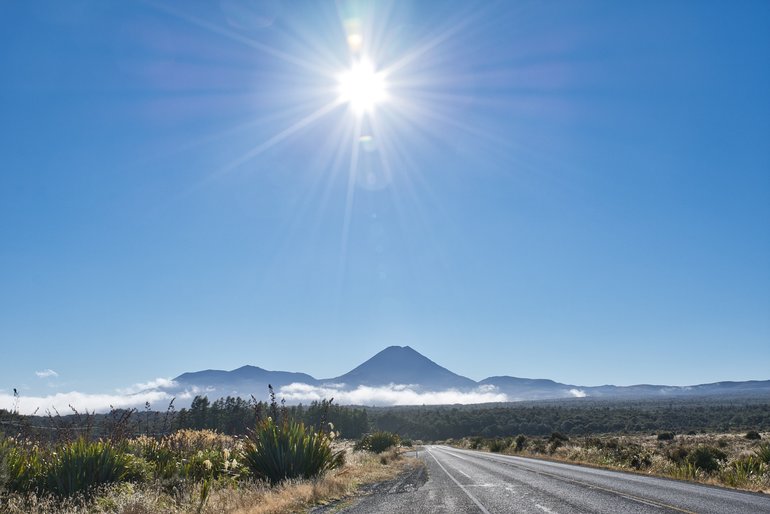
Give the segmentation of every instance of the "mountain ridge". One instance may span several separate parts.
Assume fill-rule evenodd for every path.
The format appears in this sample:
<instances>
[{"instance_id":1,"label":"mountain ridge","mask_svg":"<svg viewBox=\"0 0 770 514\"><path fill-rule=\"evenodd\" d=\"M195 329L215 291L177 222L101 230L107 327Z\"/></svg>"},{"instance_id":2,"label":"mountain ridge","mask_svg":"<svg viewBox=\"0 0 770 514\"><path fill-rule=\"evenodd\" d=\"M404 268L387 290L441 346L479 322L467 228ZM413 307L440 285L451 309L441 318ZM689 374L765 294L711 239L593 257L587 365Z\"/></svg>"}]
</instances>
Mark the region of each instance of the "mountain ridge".
<instances>
[{"instance_id":1,"label":"mountain ridge","mask_svg":"<svg viewBox=\"0 0 770 514\"><path fill-rule=\"evenodd\" d=\"M289 401L301 399L301 392L315 387L321 393L333 396L335 392L356 390L361 388L382 389L396 394L401 391L418 394L455 392L468 395L459 397L472 399L498 398L492 401L518 401L589 397L611 399L626 399L717 395L729 393L737 393L754 396L761 395L770 397L770 380L724 381L684 386L641 384L626 386L611 385L585 386L561 383L549 379L516 377L504 375L494 376L477 381L450 371L408 346L389 346L346 373L330 379L318 379L306 373L285 371L274 371L251 365L245 365L230 371L212 369L184 373L175 378L168 389L184 392L200 392L214 397L233 396L247 397L266 390L269 384L280 394L286 394ZM433 395L430 399L450 397Z\"/></svg>"}]
</instances>

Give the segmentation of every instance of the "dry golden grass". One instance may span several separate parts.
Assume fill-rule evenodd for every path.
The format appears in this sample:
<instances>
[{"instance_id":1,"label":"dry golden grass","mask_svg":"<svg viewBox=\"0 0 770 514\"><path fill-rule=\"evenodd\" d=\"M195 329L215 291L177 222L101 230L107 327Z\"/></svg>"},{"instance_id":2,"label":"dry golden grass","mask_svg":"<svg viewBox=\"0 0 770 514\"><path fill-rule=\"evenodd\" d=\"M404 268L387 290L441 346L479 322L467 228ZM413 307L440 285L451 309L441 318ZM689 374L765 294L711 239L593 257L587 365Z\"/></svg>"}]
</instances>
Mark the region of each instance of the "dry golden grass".
<instances>
[{"instance_id":1,"label":"dry golden grass","mask_svg":"<svg viewBox=\"0 0 770 514\"><path fill-rule=\"evenodd\" d=\"M56 512L62 514L186 514L190 513L211 514L275 514L304 512L315 506L352 496L360 486L390 480L418 462L413 458L405 458L396 450L377 455L364 452L352 452L352 445L346 445L347 452L345 465L313 480L300 480L288 481L272 488L264 482L250 482L246 481L213 486L208 495L203 495L203 483L189 483L172 495L157 484L136 485L125 483L104 488L95 501L88 503L78 499L73 499L63 503L58 503L49 498L27 497L13 495L0 505L0 514L39 514ZM195 444L188 437L183 442ZM227 444L233 441L220 441Z\"/></svg>"}]
</instances>

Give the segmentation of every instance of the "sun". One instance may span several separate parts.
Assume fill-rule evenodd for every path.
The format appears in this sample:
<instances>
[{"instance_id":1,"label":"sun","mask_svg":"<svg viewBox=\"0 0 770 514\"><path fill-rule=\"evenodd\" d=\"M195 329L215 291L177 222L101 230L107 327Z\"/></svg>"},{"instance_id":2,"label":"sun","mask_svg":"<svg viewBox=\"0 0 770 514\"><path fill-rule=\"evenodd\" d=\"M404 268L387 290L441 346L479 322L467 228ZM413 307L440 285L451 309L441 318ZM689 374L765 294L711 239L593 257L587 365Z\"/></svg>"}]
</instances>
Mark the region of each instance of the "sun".
<instances>
[{"instance_id":1,"label":"sun","mask_svg":"<svg viewBox=\"0 0 770 514\"><path fill-rule=\"evenodd\" d=\"M387 88L384 73L377 71L373 63L366 58L353 63L349 70L338 76L338 87L340 101L349 105L353 113L359 116L373 112L376 105L388 99Z\"/></svg>"}]
</instances>

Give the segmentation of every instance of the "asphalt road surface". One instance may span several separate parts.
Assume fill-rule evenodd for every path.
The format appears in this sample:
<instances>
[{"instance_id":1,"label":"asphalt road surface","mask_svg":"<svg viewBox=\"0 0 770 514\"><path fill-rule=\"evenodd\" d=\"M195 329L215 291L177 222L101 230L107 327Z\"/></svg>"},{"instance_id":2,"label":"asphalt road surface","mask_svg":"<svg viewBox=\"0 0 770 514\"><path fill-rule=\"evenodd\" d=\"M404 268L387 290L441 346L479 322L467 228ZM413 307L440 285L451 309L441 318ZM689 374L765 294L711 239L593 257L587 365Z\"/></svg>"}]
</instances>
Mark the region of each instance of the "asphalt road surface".
<instances>
[{"instance_id":1,"label":"asphalt road surface","mask_svg":"<svg viewBox=\"0 0 770 514\"><path fill-rule=\"evenodd\" d=\"M685 482L537 460L451 448L444 446L426 446L419 454L427 466L427 483L423 473L416 474L417 483L410 485L408 479L374 491L340 512L349 514L390 513L518 513L552 514L593 513L619 514L624 513L732 513L751 514L770 513L770 496L736 491Z\"/></svg>"}]
</instances>

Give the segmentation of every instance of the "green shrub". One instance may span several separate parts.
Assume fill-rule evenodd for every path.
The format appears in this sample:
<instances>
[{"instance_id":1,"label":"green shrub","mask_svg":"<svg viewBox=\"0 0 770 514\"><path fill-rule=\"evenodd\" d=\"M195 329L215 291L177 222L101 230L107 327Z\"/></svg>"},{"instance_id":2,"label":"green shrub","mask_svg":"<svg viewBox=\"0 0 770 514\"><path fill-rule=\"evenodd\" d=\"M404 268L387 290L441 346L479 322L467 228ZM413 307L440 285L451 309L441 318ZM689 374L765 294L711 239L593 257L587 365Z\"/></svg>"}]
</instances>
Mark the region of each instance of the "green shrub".
<instances>
[{"instance_id":1,"label":"green shrub","mask_svg":"<svg viewBox=\"0 0 770 514\"><path fill-rule=\"evenodd\" d=\"M41 479L41 488L50 493L62 497L71 496L77 493L90 494L96 486L131 479L131 457L108 442L90 442L80 438L73 442L61 446L49 456L49 461L45 464Z\"/></svg>"},{"instance_id":2,"label":"green shrub","mask_svg":"<svg viewBox=\"0 0 770 514\"><path fill-rule=\"evenodd\" d=\"M510 446L510 443L506 439L496 438L491 440L490 440L488 445L490 452L499 453L501 452Z\"/></svg>"},{"instance_id":3,"label":"green shrub","mask_svg":"<svg viewBox=\"0 0 770 514\"><path fill-rule=\"evenodd\" d=\"M652 455L647 451L639 449L630 456L629 463L632 468L636 469L640 469L648 467L652 464Z\"/></svg>"},{"instance_id":4,"label":"green shrub","mask_svg":"<svg viewBox=\"0 0 770 514\"><path fill-rule=\"evenodd\" d=\"M667 441L674 440L675 436L676 435L672 432L662 432L658 434L657 435L657 440L660 441Z\"/></svg>"},{"instance_id":5,"label":"green shrub","mask_svg":"<svg viewBox=\"0 0 770 514\"><path fill-rule=\"evenodd\" d=\"M514 444L515 442L515 446L514 448L516 452L521 452L524 448L526 444L527 440L526 436L519 434L515 439Z\"/></svg>"},{"instance_id":6,"label":"green shrub","mask_svg":"<svg viewBox=\"0 0 770 514\"><path fill-rule=\"evenodd\" d=\"M759 449L755 451L756 457L763 463L770 465L770 444L762 444Z\"/></svg>"},{"instance_id":7,"label":"green shrub","mask_svg":"<svg viewBox=\"0 0 770 514\"><path fill-rule=\"evenodd\" d=\"M553 432L548 440L549 442L548 450L550 454L553 454L559 447L563 446L564 442L570 441L568 437L558 432Z\"/></svg>"},{"instance_id":8,"label":"green shrub","mask_svg":"<svg viewBox=\"0 0 770 514\"><path fill-rule=\"evenodd\" d=\"M413 443L411 439L405 439L401 441L401 445L404 447L409 447L410 449L413 445Z\"/></svg>"},{"instance_id":9,"label":"green shrub","mask_svg":"<svg viewBox=\"0 0 770 514\"><path fill-rule=\"evenodd\" d=\"M569 437L568 437L564 435L559 432L552 432L552 433L549 438L549 441L553 442L554 441L558 441L565 442L569 441Z\"/></svg>"},{"instance_id":10,"label":"green shrub","mask_svg":"<svg viewBox=\"0 0 770 514\"><path fill-rule=\"evenodd\" d=\"M380 431L365 436L357 442L354 448L356 450L370 451L379 454L394 446L398 445L400 440L398 435L390 432Z\"/></svg>"},{"instance_id":11,"label":"green shrub","mask_svg":"<svg viewBox=\"0 0 770 514\"><path fill-rule=\"evenodd\" d=\"M681 446L677 446L670 449L667 453L668 458L673 462L677 464L682 464L686 461L689 451L685 448Z\"/></svg>"},{"instance_id":12,"label":"green shrub","mask_svg":"<svg viewBox=\"0 0 770 514\"><path fill-rule=\"evenodd\" d=\"M332 436L321 431L317 432L306 428L304 424L284 418L282 422L277 423L271 417L259 422L255 430L251 431L244 447L244 464L256 478L264 479L274 484L286 479L297 478L309 478L317 476L328 470L341 466L344 462L344 451L334 452L331 447Z\"/></svg>"},{"instance_id":13,"label":"green shrub","mask_svg":"<svg viewBox=\"0 0 770 514\"><path fill-rule=\"evenodd\" d=\"M719 461L727 458L726 454L722 451L716 448L705 446L699 446L687 456L687 461L692 464L695 468L702 470L708 473L718 471L719 467Z\"/></svg>"},{"instance_id":14,"label":"green shrub","mask_svg":"<svg viewBox=\"0 0 770 514\"><path fill-rule=\"evenodd\" d=\"M745 435L745 438L751 440L759 440L761 439L761 435L756 431L754 430L750 430L752 431L748 431Z\"/></svg>"}]
</instances>

